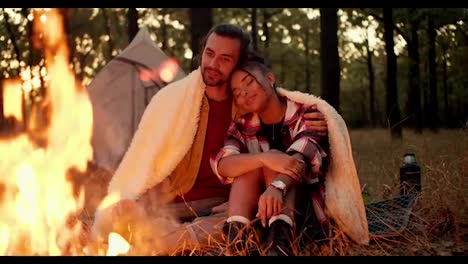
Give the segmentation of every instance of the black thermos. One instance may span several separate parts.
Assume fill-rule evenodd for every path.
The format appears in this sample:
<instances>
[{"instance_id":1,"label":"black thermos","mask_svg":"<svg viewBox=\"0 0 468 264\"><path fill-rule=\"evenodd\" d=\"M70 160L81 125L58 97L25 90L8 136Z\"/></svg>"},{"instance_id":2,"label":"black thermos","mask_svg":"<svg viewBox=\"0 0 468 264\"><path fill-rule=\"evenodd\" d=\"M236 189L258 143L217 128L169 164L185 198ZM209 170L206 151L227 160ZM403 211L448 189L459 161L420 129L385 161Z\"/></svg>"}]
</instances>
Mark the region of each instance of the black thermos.
<instances>
[{"instance_id":1,"label":"black thermos","mask_svg":"<svg viewBox=\"0 0 468 264\"><path fill-rule=\"evenodd\" d=\"M400 194L403 195L412 194L416 194L421 191L421 170L418 164L414 153L405 153L403 159L403 163L400 169Z\"/></svg>"}]
</instances>

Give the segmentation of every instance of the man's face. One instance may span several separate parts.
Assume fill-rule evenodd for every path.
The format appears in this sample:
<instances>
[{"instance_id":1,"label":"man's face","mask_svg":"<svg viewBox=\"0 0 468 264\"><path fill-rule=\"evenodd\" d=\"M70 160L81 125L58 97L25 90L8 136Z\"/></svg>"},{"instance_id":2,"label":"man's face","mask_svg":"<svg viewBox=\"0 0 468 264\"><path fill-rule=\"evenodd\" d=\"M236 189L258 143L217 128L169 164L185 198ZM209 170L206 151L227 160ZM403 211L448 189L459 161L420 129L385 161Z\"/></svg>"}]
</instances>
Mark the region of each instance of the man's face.
<instances>
[{"instance_id":1,"label":"man's face","mask_svg":"<svg viewBox=\"0 0 468 264\"><path fill-rule=\"evenodd\" d=\"M228 81L231 74L239 59L240 47L241 44L239 40L227 37L220 36L214 33L208 37L202 56L201 65L201 69L204 83L208 86L222 86Z\"/></svg>"}]
</instances>

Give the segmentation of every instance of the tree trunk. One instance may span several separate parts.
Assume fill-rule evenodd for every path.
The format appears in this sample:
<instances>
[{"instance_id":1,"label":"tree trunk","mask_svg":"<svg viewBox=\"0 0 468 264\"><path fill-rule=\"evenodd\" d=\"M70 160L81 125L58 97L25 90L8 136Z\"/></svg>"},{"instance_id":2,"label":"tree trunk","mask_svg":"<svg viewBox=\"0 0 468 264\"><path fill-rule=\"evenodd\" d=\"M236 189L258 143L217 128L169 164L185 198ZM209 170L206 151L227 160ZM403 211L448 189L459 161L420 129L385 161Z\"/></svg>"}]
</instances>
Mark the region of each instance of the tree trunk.
<instances>
[{"instance_id":1,"label":"tree trunk","mask_svg":"<svg viewBox=\"0 0 468 264\"><path fill-rule=\"evenodd\" d=\"M60 8L60 14L62 15L63 19L64 28L67 39L67 46L69 51L69 55L68 60L69 58L69 63L74 67L73 59L75 52L75 44L73 38L71 37L70 26L70 9L68 8Z\"/></svg>"},{"instance_id":2,"label":"tree trunk","mask_svg":"<svg viewBox=\"0 0 468 264\"><path fill-rule=\"evenodd\" d=\"M294 75L294 85L295 89L299 89L296 87L299 87L300 80L300 76L299 71L296 71Z\"/></svg>"},{"instance_id":3,"label":"tree trunk","mask_svg":"<svg viewBox=\"0 0 468 264\"><path fill-rule=\"evenodd\" d=\"M168 37L167 30L167 26L165 22L165 17L167 13L163 10L165 9L161 9L161 15L163 16L163 20L161 22L161 35L162 48L161 46L162 51L167 52L168 47L167 42Z\"/></svg>"},{"instance_id":4,"label":"tree trunk","mask_svg":"<svg viewBox=\"0 0 468 264\"><path fill-rule=\"evenodd\" d=\"M264 47L264 53L267 58L269 54L269 44L270 39L269 32L268 21L270 17L270 16L266 10L263 10L263 20L262 25L263 35L265 36Z\"/></svg>"},{"instance_id":5,"label":"tree trunk","mask_svg":"<svg viewBox=\"0 0 468 264\"><path fill-rule=\"evenodd\" d=\"M305 91L309 93L312 93L311 88L311 74L309 57L310 53L309 41L310 33L308 29L308 27L306 27L305 30L305 36L304 40L305 48L304 55L305 55L304 59L305 67Z\"/></svg>"},{"instance_id":6,"label":"tree trunk","mask_svg":"<svg viewBox=\"0 0 468 264\"><path fill-rule=\"evenodd\" d=\"M321 97L325 100L339 112L340 98L340 69L338 49L338 38L337 33L338 27L337 8L320 8L320 24L321 29L320 36L320 52L321 74Z\"/></svg>"},{"instance_id":7,"label":"tree trunk","mask_svg":"<svg viewBox=\"0 0 468 264\"><path fill-rule=\"evenodd\" d=\"M372 60L372 52L370 49L369 37L367 40L366 46L367 52L367 58L366 56L367 61L368 75L369 82L368 86L369 96L369 115L371 127L374 128L376 127L375 98L375 78L373 65Z\"/></svg>"},{"instance_id":8,"label":"tree trunk","mask_svg":"<svg viewBox=\"0 0 468 264\"><path fill-rule=\"evenodd\" d=\"M438 127L439 123L438 114L437 89L436 62L436 52L435 48L436 32L433 19L429 15L428 19L427 30L428 43L429 47L428 54L429 81L429 126L432 130L436 131Z\"/></svg>"},{"instance_id":9,"label":"tree trunk","mask_svg":"<svg viewBox=\"0 0 468 264\"><path fill-rule=\"evenodd\" d=\"M256 51L258 51L258 37L257 16L257 8L251 8L251 34L253 49Z\"/></svg>"},{"instance_id":10,"label":"tree trunk","mask_svg":"<svg viewBox=\"0 0 468 264\"><path fill-rule=\"evenodd\" d=\"M108 44L108 54L107 52L108 57L107 61L110 61L114 55L112 54L114 49L113 41L111 33L111 22L108 18L107 13L105 8L103 8L102 11L104 21L106 30L109 37Z\"/></svg>"},{"instance_id":11,"label":"tree trunk","mask_svg":"<svg viewBox=\"0 0 468 264\"><path fill-rule=\"evenodd\" d=\"M6 12L4 8L2 8L3 15L4 17L5 27L10 37L10 39L14 49L16 57L19 63L22 59L21 53L18 46L17 40L14 33L11 25L9 22L9 16L7 12Z\"/></svg>"},{"instance_id":12,"label":"tree trunk","mask_svg":"<svg viewBox=\"0 0 468 264\"><path fill-rule=\"evenodd\" d=\"M450 115L449 112L450 112L448 100L448 87L447 62L447 58L446 54L447 50L445 46L444 48L443 65L443 81L444 101L444 107L445 121L445 125L448 126L450 125L451 121Z\"/></svg>"},{"instance_id":13,"label":"tree trunk","mask_svg":"<svg viewBox=\"0 0 468 264\"><path fill-rule=\"evenodd\" d=\"M392 138L402 138L402 132L400 120L400 110L398 104L397 90L396 75L397 71L396 56L394 52L394 43L393 20L393 13L391 8L384 8L383 11L384 27L384 31L385 47L387 58L386 86L386 113L388 120L391 132Z\"/></svg>"},{"instance_id":14,"label":"tree trunk","mask_svg":"<svg viewBox=\"0 0 468 264\"><path fill-rule=\"evenodd\" d=\"M411 124L414 129L416 133L421 134L423 127L423 121L421 105L420 73L419 66L420 62L419 53L418 23L418 22L413 20L410 22L411 40L408 44L409 68L409 77L408 79L409 83L407 106L409 113L411 117Z\"/></svg>"},{"instance_id":15,"label":"tree trunk","mask_svg":"<svg viewBox=\"0 0 468 264\"><path fill-rule=\"evenodd\" d=\"M203 51L199 51L201 40L209 31L213 25L213 21L212 8L189 8L189 14L191 26L191 46L192 52L194 56ZM194 70L198 65L194 64L196 63L192 59L191 70Z\"/></svg>"},{"instance_id":16,"label":"tree trunk","mask_svg":"<svg viewBox=\"0 0 468 264\"><path fill-rule=\"evenodd\" d=\"M29 14L29 9L27 8L22 8L21 12L23 16L27 21L26 27L27 29L28 50L28 55L27 64L29 65L33 65L34 63L33 51L32 40L32 33L33 35L32 28L32 22L27 19L27 18Z\"/></svg>"},{"instance_id":17,"label":"tree trunk","mask_svg":"<svg viewBox=\"0 0 468 264\"><path fill-rule=\"evenodd\" d=\"M367 106L365 100L366 102L367 92L366 94L365 80L364 78L360 78L361 86L361 90L360 88L361 95L360 95L363 100L361 100L361 115L363 118L362 123L360 122L358 123L361 123L360 126L365 125L369 120L369 116L367 116Z\"/></svg>"},{"instance_id":18,"label":"tree trunk","mask_svg":"<svg viewBox=\"0 0 468 264\"><path fill-rule=\"evenodd\" d=\"M136 9L137 8L129 8L128 11L127 15L128 23L128 42L130 43L136 35L137 34L139 29L138 24L138 13Z\"/></svg>"},{"instance_id":19,"label":"tree trunk","mask_svg":"<svg viewBox=\"0 0 468 264\"><path fill-rule=\"evenodd\" d=\"M281 54L280 59L280 82L284 84L286 83L286 69L285 71L286 63L286 56L287 52L283 51Z\"/></svg>"}]
</instances>

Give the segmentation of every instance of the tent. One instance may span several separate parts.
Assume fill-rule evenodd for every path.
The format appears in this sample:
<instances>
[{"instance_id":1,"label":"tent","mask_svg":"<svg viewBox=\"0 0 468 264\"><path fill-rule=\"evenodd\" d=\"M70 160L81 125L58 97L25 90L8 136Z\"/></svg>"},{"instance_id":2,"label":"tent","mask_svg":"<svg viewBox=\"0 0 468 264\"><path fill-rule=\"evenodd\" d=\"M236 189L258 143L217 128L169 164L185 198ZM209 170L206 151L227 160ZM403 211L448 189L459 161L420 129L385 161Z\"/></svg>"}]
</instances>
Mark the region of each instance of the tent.
<instances>
[{"instance_id":1,"label":"tent","mask_svg":"<svg viewBox=\"0 0 468 264\"><path fill-rule=\"evenodd\" d=\"M114 58L101 70L87 87L93 108L93 129L92 144L94 151L94 163L99 166L113 173L117 168L127 149L138 126L141 116L151 99L159 90L170 82L182 78L186 75L177 63L168 64L171 60L152 40L147 30L143 27L128 46L123 50L121 54ZM170 80L168 79L168 69Z\"/></svg>"}]
</instances>

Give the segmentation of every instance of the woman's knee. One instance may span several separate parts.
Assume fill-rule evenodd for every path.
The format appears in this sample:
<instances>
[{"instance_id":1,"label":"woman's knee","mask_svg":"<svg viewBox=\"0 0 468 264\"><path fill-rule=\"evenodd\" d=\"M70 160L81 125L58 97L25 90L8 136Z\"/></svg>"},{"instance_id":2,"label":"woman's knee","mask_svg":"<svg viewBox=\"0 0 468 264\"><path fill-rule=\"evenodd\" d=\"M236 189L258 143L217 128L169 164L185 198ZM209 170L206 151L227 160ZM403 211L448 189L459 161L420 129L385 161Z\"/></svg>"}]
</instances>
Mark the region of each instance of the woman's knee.
<instances>
[{"instance_id":1,"label":"woman's knee","mask_svg":"<svg viewBox=\"0 0 468 264\"><path fill-rule=\"evenodd\" d=\"M263 178L263 174L261 169L257 169L246 173L238 177L234 178L234 180L232 184L235 185L254 184L258 182Z\"/></svg>"}]
</instances>

